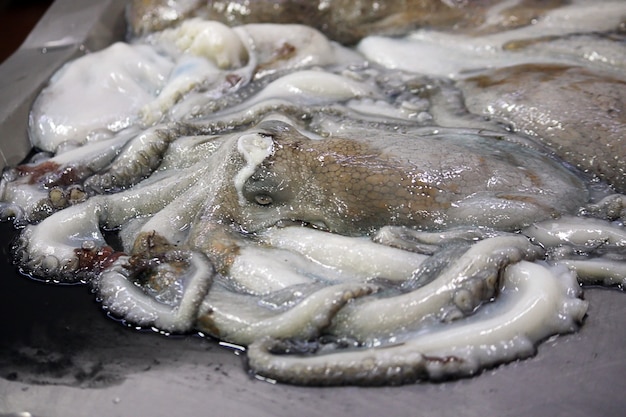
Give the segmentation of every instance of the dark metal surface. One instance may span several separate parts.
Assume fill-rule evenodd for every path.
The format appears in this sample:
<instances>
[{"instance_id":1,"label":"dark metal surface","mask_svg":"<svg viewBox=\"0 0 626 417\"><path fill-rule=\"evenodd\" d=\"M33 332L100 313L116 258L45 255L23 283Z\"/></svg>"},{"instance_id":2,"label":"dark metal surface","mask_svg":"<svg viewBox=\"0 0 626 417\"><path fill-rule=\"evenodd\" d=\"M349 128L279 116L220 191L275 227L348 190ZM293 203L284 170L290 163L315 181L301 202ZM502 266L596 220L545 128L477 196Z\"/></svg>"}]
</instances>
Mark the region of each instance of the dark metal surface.
<instances>
[{"instance_id":1,"label":"dark metal surface","mask_svg":"<svg viewBox=\"0 0 626 417\"><path fill-rule=\"evenodd\" d=\"M589 288L584 295L591 305L581 332L544 342L533 359L497 367L473 378L439 384L425 383L399 387L361 388L356 387L310 388L272 384L254 379L246 373L243 358L213 341L194 336L168 337L152 332L140 332L107 318L86 286L54 286L33 281L19 275L10 263L5 243L0 258L0 416L114 416L149 415L154 417L180 415L293 416L505 416L606 416L623 415L626 403L626 293ZM0 67L0 148L6 162L13 164L25 156L29 148L26 134L27 112L33 98L52 71L81 50L81 45L94 50L123 35L123 1L60 0L55 3L18 53ZM12 234L11 225L1 224L0 233L5 242Z\"/></svg>"},{"instance_id":2,"label":"dark metal surface","mask_svg":"<svg viewBox=\"0 0 626 417\"><path fill-rule=\"evenodd\" d=\"M0 140L0 167L17 164L28 154L30 147L26 130L30 106L42 86L59 67L69 59L85 51L101 49L109 44L114 40L123 38L125 31L123 14L126 1L118 0L94 1L82 0L76 1L62 0L54 3L18 50L0 66L0 127L2 136Z\"/></svg>"}]
</instances>

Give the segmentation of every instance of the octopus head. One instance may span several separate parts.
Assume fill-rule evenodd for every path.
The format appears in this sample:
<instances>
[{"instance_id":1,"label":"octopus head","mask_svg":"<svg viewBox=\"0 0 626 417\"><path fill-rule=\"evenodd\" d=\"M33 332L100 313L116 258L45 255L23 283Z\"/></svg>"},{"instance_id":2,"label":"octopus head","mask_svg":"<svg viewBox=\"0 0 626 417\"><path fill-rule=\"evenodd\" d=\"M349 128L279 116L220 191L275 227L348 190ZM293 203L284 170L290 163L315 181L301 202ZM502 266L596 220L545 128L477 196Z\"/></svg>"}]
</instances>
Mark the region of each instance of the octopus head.
<instances>
[{"instance_id":1,"label":"octopus head","mask_svg":"<svg viewBox=\"0 0 626 417\"><path fill-rule=\"evenodd\" d=\"M246 231L253 232L278 224L304 224L327 230L336 231L334 225L328 223L329 216L318 200L319 190L310 175L310 153L300 153L300 158L292 159L294 152L303 141L315 141L304 136L289 124L278 121L268 121L258 125L255 130L239 137L237 147L246 163L235 176L235 187L238 197L238 202L234 211L230 213L231 219Z\"/></svg>"},{"instance_id":2,"label":"octopus head","mask_svg":"<svg viewBox=\"0 0 626 417\"><path fill-rule=\"evenodd\" d=\"M423 197L412 189L420 186L402 179L407 172L377 149L360 140L334 137L319 139L306 136L295 127L281 121L266 121L258 125L253 132L239 137L238 148L246 163L235 176L235 186L238 196L237 208L230 214L233 222L238 224L246 231L253 232L278 224L300 224L344 235L361 235L368 234L387 224L413 224L415 219L414 213L408 211L407 198L418 198L412 203L414 207L424 206Z\"/></svg>"}]
</instances>

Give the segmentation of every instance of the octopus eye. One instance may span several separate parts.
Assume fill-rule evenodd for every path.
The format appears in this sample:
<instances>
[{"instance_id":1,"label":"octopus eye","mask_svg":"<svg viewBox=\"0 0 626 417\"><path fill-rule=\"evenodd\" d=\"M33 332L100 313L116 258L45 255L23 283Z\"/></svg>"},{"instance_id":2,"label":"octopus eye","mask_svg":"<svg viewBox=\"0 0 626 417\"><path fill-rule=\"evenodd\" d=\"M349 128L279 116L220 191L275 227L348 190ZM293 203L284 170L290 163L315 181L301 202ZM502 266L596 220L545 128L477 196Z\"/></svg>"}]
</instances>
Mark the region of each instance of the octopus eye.
<instances>
[{"instance_id":1,"label":"octopus eye","mask_svg":"<svg viewBox=\"0 0 626 417\"><path fill-rule=\"evenodd\" d=\"M273 200L272 197L266 194L258 194L254 196L255 201L260 205L265 206L272 204Z\"/></svg>"}]
</instances>

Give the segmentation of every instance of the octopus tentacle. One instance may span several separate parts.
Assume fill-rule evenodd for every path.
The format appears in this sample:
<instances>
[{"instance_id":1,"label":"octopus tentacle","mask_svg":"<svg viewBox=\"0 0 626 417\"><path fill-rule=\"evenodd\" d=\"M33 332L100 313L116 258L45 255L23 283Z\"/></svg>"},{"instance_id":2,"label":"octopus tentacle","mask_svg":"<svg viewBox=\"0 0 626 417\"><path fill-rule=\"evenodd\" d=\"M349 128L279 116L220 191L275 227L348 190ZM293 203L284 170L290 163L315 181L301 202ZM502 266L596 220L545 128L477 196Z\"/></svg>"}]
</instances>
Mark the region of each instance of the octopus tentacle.
<instances>
[{"instance_id":1,"label":"octopus tentacle","mask_svg":"<svg viewBox=\"0 0 626 417\"><path fill-rule=\"evenodd\" d=\"M183 123L188 120L202 116L206 116L220 112L232 107L239 106L244 102L257 94L271 82L278 78L278 74L273 76L267 76L253 83L244 84L234 91L229 94L220 95L212 100L206 101L206 93L201 93L191 94L183 101L173 106L170 111L170 115L173 119Z\"/></svg>"},{"instance_id":2,"label":"octopus tentacle","mask_svg":"<svg viewBox=\"0 0 626 417\"><path fill-rule=\"evenodd\" d=\"M116 194L104 196L106 210L101 219L103 226L113 229L132 219L155 214L195 184L209 168L202 169L188 169L159 172L132 188Z\"/></svg>"},{"instance_id":3,"label":"octopus tentacle","mask_svg":"<svg viewBox=\"0 0 626 417\"><path fill-rule=\"evenodd\" d=\"M303 104L309 106L315 105L320 106L348 100L359 97L369 97L377 95L374 89L364 83L360 83L352 79L328 72L312 70L303 70L285 75L269 83L266 87L246 101L213 113L205 114L198 114L198 110L186 113L186 118L197 118L201 116L209 122L217 120L222 120L232 125L235 120L237 125L247 125L258 121L263 115L283 107L293 108L299 112L298 105Z\"/></svg>"},{"instance_id":4,"label":"octopus tentacle","mask_svg":"<svg viewBox=\"0 0 626 417\"><path fill-rule=\"evenodd\" d=\"M408 251L421 253L430 255L440 250L442 246L451 244L457 242L472 242L503 234L493 229L474 227L462 227L436 232L431 232L413 229L403 226L384 226L375 233L372 237L372 241L385 245Z\"/></svg>"},{"instance_id":5,"label":"octopus tentacle","mask_svg":"<svg viewBox=\"0 0 626 417\"><path fill-rule=\"evenodd\" d=\"M451 321L472 313L480 304L489 300L498 290L500 270L507 265L523 260L535 260L543 255L541 248L532 244L525 236L509 235L482 240L478 242L440 274L437 278L423 286L405 294L371 300L365 299L347 306L337 314L330 330L333 334L349 336L364 342L375 342L382 337L392 337L399 329L416 328L426 319L435 316L438 320Z\"/></svg>"},{"instance_id":6,"label":"octopus tentacle","mask_svg":"<svg viewBox=\"0 0 626 417\"><path fill-rule=\"evenodd\" d=\"M401 282L407 279L422 263L426 258L426 256L414 253L408 253L388 246L377 244L366 238L356 239L309 228L293 227L271 228L259 234L260 240L273 248L290 250L299 253L317 264L325 265L332 270L349 272L350 279L364 281L369 279L380 278L394 282ZM333 257L333 253L342 253L342 257Z\"/></svg>"},{"instance_id":7,"label":"octopus tentacle","mask_svg":"<svg viewBox=\"0 0 626 417\"><path fill-rule=\"evenodd\" d=\"M558 260L554 265L563 265L576 273L578 280L581 284L588 285L616 286L622 290L626 289L626 263L622 260L611 260L600 258L585 260L576 259L568 260Z\"/></svg>"},{"instance_id":8,"label":"octopus tentacle","mask_svg":"<svg viewBox=\"0 0 626 417\"><path fill-rule=\"evenodd\" d=\"M311 262L299 254L277 248L261 247L254 245L241 245L237 251L237 254L228 268L227 280L239 291L245 294L256 295L269 294L295 286L317 282L332 283L341 282L341 275L329 269Z\"/></svg>"},{"instance_id":9,"label":"octopus tentacle","mask_svg":"<svg viewBox=\"0 0 626 417\"><path fill-rule=\"evenodd\" d=\"M247 352L249 365L252 372L266 378L297 384L318 385L356 384L360 385L401 384L423 379L440 379L474 374L484 367L494 366L499 363L530 356L535 352L534 344L554 334L574 331L582 319L587 309L587 303L578 298L580 291L572 274L562 271L555 271L539 264L522 261L506 268L501 288L501 296L489 306L491 316L482 312L485 308L463 323L455 323L425 334L419 333L397 343L372 348L348 350L325 354L289 354L289 342L269 337L259 339L250 345ZM492 315L496 309L499 314Z\"/></svg>"},{"instance_id":10,"label":"octopus tentacle","mask_svg":"<svg viewBox=\"0 0 626 417\"><path fill-rule=\"evenodd\" d=\"M198 324L200 330L219 338L236 344L247 345L264 336L268 335L277 338L300 338L309 339L318 336L322 330L330 324L332 318L338 311L352 300L372 293L377 288L371 284L353 283L348 283L324 287L305 298L293 307L285 311L272 311L261 307L256 303L250 302L251 296L234 293L214 288L203 301L199 311Z\"/></svg>"},{"instance_id":11,"label":"octopus tentacle","mask_svg":"<svg viewBox=\"0 0 626 417\"><path fill-rule=\"evenodd\" d=\"M232 261L224 271L230 281L239 291L249 294L266 294L295 285L313 282L324 283L328 285L352 282L384 282L388 284L402 282L427 259L424 255L407 253L399 250L374 243L365 237L358 239L332 234L314 229L296 226L274 227L256 234L253 242L242 238L237 244L237 252ZM342 257L333 257L333 253L343 253Z\"/></svg>"},{"instance_id":12,"label":"octopus tentacle","mask_svg":"<svg viewBox=\"0 0 626 417\"><path fill-rule=\"evenodd\" d=\"M181 194L175 197L172 201L164 202L163 207L146 219L137 230L130 229L124 232L122 239L124 246L129 247L141 233L157 233L162 236L167 236L169 241L175 244L181 244L186 241L186 237L189 231L189 225L196 215L206 198L208 191L206 185L201 178L191 184L188 188L179 190Z\"/></svg>"},{"instance_id":13,"label":"octopus tentacle","mask_svg":"<svg viewBox=\"0 0 626 417\"><path fill-rule=\"evenodd\" d=\"M157 262L150 272L160 276L151 280L170 285L165 289L159 287L160 293L175 292L175 296L168 296L165 301L160 297L148 293L133 282L137 279L138 271L130 266L128 256L122 256L101 274L95 284L98 296L102 301L103 306L111 314L135 325L145 327L153 327L166 332L184 332L192 329L201 301L209 290L214 272L211 263L202 253L185 251L169 253L163 262Z\"/></svg>"},{"instance_id":14,"label":"octopus tentacle","mask_svg":"<svg viewBox=\"0 0 626 417\"><path fill-rule=\"evenodd\" d=\"M44 276L56 275L56 279L70 282L75 280L84 279L86 275L91 275L103 259L112 253L112 250L95 256L97 248L106 247L106 242L100 231L98 218L101 212L101 198L94 197L84 203L70 207L58 212L36 225L30 225L25 228L20 237L15 248L16 257L21 260L24 271L35 276ZM82 263L76 252L83 250L94 255L90 262Z\"/></svg>"},{"instance_id":15,"label":"octopus tentacle","mask_svg":"<svg viewBox=\"0 0 626 417\"><path fill-rule=\"evenodd\" d=\"M39 159L33 162L19 166L4 173L0 183L0 207L3 221L12 216L16 224L37 223L53 213L70 205L81 202L87 197L83 185L85 179L102 169L114 159L124 145L133 135L126 132L106 141L96 142L92 146L69 149L51 158Z\"/></svg>"},{"instance_id":16,"label":"octopus tentacle","mask_svg":"<svg viewBox=\"0 0 626 417\"><path fill-rule=\"evenodd\" d=\"M99 194L116 192L134 185L150 175L157 169L171 141L175 140L176 136L171 129L163 128L153 128L133 138L125 147L120 154L110 165L106 170L90 177L85 182L85 187Z\"/></svg>"},{"instance_id":17,"label":"octopus tentacle","mask_svg":"<svg viewBox=\"0 0 626 417\"><path fill-rule=\"evenodd\" d=\"M613 194L604 198L596 204L590 204L581 210L582 215L605 219L611 221L626 219L626 196L622 194Z\"/></svg>"},{"instance_id":18,"label":"octopus tentacle","mask_svg":"<svg viewBox=\"0 0 626 417\"><path fill-rule=\"evenodd\" d=\"M172 72L179 75L171 77L167 87L154 100L143 107L140 111L141 125L150 126L167 118L168 114L174 120L179 120L180 111L173 111L185 95L198 94L205 97L208 92L196 93L199 89L207 90L214 95L223 94L233 90L250 79L251 67L247 66L226 75L205 59L188 57L180 60ZM189 104L182 104L186 108Z\"/></svg>"},{"instance_id":19,"label":"octopus tentacle","mask_svg":"<svg viewBox=\"0 0 626 417\"><path fill-rule=\"evenodd\" d=\"M37 276L53 276L57 279L68 281L82 280L93 276L113 261L114 250L108 246L101 230L104 228L113 230L131 219L154 214L195 182L202 171L187 171L176 181L166 181L167 178L180 173L172 172L156 177L122 193L104 196L95 196L82 203L69 207L52 215L36 225L28 225L24 230L15 248L16 256L23 261L24 272Z\"/></svg>"},{"instance_id":20,"label":"octopus tentacle","mask_svg":"<svg viewBox=\"0 0 626 417\"><path fill-rule=\"evenodd\" d=\"M603 253L607 252L622 253L626 252L626 231L623 227L612 224L605 220L589 218L582 225L579 218L570 216L564 216L558 220L539 222L523 230L522 233L545 247L569 246L583 253L599 252Z\"/></svg>"},{"instance_id":21,"label":"octopus tentacle","mask_svg":"<svg viewBox=\"0 0 626 417\"><path fill-rule=\"evenodd\" d=\"M599 215L601 219L588 218L581 224L578 217L564 217L558 220L542 222L525 229L522 233L528 236L536 242L546 248L549 260L558 265L564 265L577 274L580 283L590 285L597 284L616 286L623 289L626 284L626 268L623 263L626 258L626 229L618 222L608 222L622 216L624 195L611 195L595 205L590 205L590 212L585 213Z\"/></svg>"}]
</instances>

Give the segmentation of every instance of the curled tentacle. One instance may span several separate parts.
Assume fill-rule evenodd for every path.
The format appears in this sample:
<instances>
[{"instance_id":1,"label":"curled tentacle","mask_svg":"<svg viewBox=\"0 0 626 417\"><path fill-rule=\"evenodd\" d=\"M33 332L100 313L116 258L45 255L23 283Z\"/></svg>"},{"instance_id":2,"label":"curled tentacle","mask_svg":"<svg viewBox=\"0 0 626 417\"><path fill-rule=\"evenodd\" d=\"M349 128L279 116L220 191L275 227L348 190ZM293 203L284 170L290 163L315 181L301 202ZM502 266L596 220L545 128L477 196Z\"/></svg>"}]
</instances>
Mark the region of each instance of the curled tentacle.
<instances>
[{"instance_id":1,"label":"curled tentacle","mask_svg":"<svg viewBox=\"0 0 626 417\"><path fill-rule=\"evenodd\" d=\"M453 228L448 230L436 232L430 232L412 229L407 227L399 226L385 226L378 230L372 238L375 242L408 251L416 252L430 255L438 251L443 246L459 242L473 242L502 234L502 232L484 228L472 227L467 227Z\"/></svg>"},{"instance_id":2,"label":"curled tentacle","mask_svg":"<svg viewBox=\"0 0 626 417\"><path fill-rule=\"evenodd\" d=\"M24 229L15 249L16 257L21 260L22 267L26 273L68 282L79 280L88 280L107 267L118 255L107 243L103 234L103 229L113 230L124 224L133 218L151 216L177 197L180 193L194 184L197 180L199 173L195 172L180 175L178 182L166 181L169 175L177 175L176 171L167 174L121 193L105 196L95 196L81 203L66 208L54 214L35 225L29 225Z\"/></svg>"},{"instance_id":3,"label":"curled tentacle","mask_svg":"<svg viewBox=\"0 0 626 417\"><path fill-rule=\"evenodd\" d=\"M112 315L135 325L145 327L153 327L166 332L183 332L191 330L201 302L210 287L214 271L212 265L202 253L174 250L157 260L152 260L151 265L137 270L128 256L119 257L96 281L96 291L106 310ZM148 284L142 287L135 284L136 280L148 280Z\"/></svg>"},{"instance_id":4,"label":"curled tentacle","mask_svg":"<svg viewBox=\"0 0 626 417\"><path fill-rule=\"evenodd\" d=\"M350 305L338 313L330 330L333 334L350 336L360 341L375 343L382 338L391 337L403 329L415 329L427 319L432 318L444 321L452 321L471 314L483 303L488 301L498 292L500 270L510 264L524 260L534 260L543 256L543 251L523 236L506 235L480 241L471 247L459 259L455 260L432 281L423 286L404 294L374 299L365 299Z\"/></svg>"},{"instance_id":5,"label":"curled tentacle","mask_svg":"<svg viewBox=\"0 0 626 417\"><path fill-rule=\"evenodd\" d=\"M613 260L600 258L588 259L590 260L571 259L560 260L554 263L557 265L563 265L575 272L579 282L585 285L592 285L615 286L623 290L626 289L626 263L622 260Z\"/></svg>"},{"instance_id":6,"label":"curled tentacle","mask_svg":"<svg viewBox=\"0 0 626 417\"><path fill-rule=\"evenodd\" d=\"M467 323L454 323L426 333L417 333L401 338L398 342L371 348L347 349L333 353L311 354L291 353L289 342L269 337L260 339L251 344L248 349L248 362L252 372L266 378L297 384L322 385L352 384L359 385L400 384L425 379L438 380L455 376L472 375L481 369L534 354L536 343L554 334L575 331L587 310L587 303L578 298L580 291L572 275L563 271L553 271L541 265L522 261L506 268L501 288L501 297L469 319Z\"/></svg>"},{"instance_id":7,"label":"curled tentacle","mask_svg":"<svg viewBox=\"0 0 626 417\"><path fill-rule=\"evenodd\" d=\"M614 194L606 197L597 203L588 205L580 211L582 215L600 218L610 221L624 221L626 218L626 196L622 194Z\"/></svg>"},{"instance_id":8,"label":"curled tentacle","mask_svg":"<svg viewBox=\"0 0 626 417\"><path fill-rule=\"evenodd\" d=\"M610 252L622 254L626 252L626 231L624 227L612 224L604 220L596 219L586 219L581 223L580 218L567 216L557 220L537 223L523 230L522 233L531 238L536 242L545 247L553 247L567 246L581 253L605 253Z\"/></svg>"},{"instance_id":9,"label":"curled tentacle","mask_svg":"<svg viewBox=\"0 0 626 417\"><path fill-rule=\"evenodd\" d=\"M15 250L16 256L21 259L22 267L25 272L35 276L48 277L52 276L56 279L69 282L87 279L109 265L114 259L114 252L107 244L100 230L98 219L102 211L101 198L93 198L82 204L70 207L53 215L36 225L27 226L18 240Z\"/></svg>"},{"instance_id":10,"label":"curled tentacle","mask_svg":"<svg viewBox=\"0 0 626 417\"><path fill-rule=\"evenodd\" d=\"M116 192L134 185L151 175L159 166L164 155L168 148L169 143L175 139L175 133L170 129L160 129L156 128L140 134L129 142L118 157L104 170L86 179L84 186L90 190L99 194Z\"/></svg>"},{"instance_id":11,"label":"curled tentacle","mask_svg":"<svg viewBox=\"0 0 626 417\"><path fill-rule=\"evenodd\" d=\"M32 162L18 166L5 172L0 181L1 219L5 220L11 216L17 224L37 223L53 213L66 207L84 201L88 196L83 185L84 181L100 170L105 168L118 154L123 146L133 137L132 133L124 132L113 138L95 143L91 146L71 148L51 158L37 158Z\"/></svg>"},{"instance_id":12,"label":"curled tentacle","mask_svg":"<svg viewBox=\"0 0 626 417\"><path fill-rule=\"evenodd\" d=\"M204 300L200 309L198 319L198 326L200 330L219 338L236 344L247 345L264 336L268 335L277 338L299 338L308 339L316 337L329 325L336 312L352 300L372 293L376 288L370 284L354 283L349 283L325 287L311 294L286 311L273 311L259 306L255 301L255 297L228 292L214 288Z\"/></svg>"}]
</instances>

